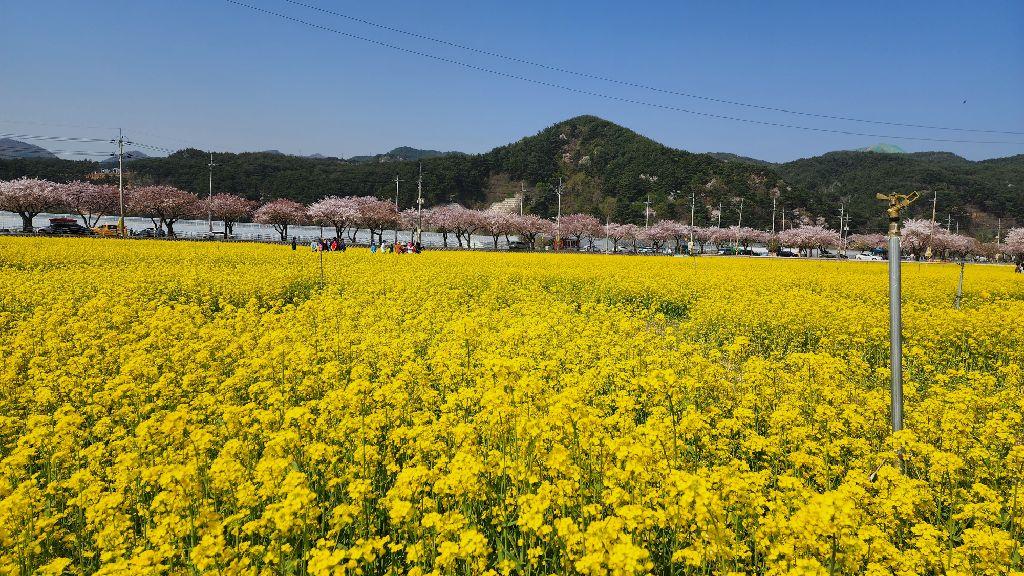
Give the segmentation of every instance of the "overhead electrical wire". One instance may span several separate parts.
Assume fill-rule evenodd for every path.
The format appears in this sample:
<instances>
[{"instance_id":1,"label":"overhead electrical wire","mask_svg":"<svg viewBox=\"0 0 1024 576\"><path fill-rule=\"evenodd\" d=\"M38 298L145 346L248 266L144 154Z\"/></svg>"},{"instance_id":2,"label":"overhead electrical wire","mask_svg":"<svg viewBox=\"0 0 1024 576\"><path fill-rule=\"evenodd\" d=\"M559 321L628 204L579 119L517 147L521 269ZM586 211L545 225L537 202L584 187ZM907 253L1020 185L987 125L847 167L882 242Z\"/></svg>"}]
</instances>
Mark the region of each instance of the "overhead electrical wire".
<instances>
[{"instance_id":1,"label":"overhead electrical wire","mask_svg":"<svg viewBox=\"0 0 1024 576\"><path fill-rule=\"evenodd\" d=\"M1024 142L993 140L958 139L866 133L848 130L797 125L704 112L677 106L611 95L505 72L436 55L347 32L234 0L225 0L225 2L312 28L388 48L393 50L426 58L514 80L613 101L684 113L697 116L752 124L814 132L887 139L949 143L960 143L1022 146Z\"/></svg>"},{"instance_id":2,"label":"overhead electrical wire","mask_svg":"<svg viewBox=\"0 0 1024 576\"><path fill-rule=\"evenodd\" d=\"M1024 135L1024 131L1013 131L942 126L857 118L845 115L815 113L708 96L658 87L638 82L623 80L601 75L579 71L465 45L451 41L382 24L296 0L282 0L291 4L376 28L436 43L470 52L573 76L666 94L710 102L814 118L900 127L936 130L1013 135Z\"/></svg>"}]
</instances>

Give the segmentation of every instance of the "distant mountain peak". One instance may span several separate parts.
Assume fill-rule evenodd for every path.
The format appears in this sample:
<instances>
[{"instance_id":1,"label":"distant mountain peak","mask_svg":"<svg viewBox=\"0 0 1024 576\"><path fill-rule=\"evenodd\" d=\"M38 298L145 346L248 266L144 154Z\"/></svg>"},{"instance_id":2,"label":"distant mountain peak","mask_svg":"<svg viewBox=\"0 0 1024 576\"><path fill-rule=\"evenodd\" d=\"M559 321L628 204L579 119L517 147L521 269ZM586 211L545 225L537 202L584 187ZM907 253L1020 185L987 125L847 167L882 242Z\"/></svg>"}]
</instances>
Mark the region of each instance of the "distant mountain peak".
<instances>
[{"instance_id":1,"label":"distant mountain peak","mask_svg":"<svg viewBox=\"0 0 1024 576\"><path fill-rule=\"evenodd\" d=\"M57 156L48 150L39 146L7 138L0 139L0 159L33 158L56 158Z\"/></svg>"},{"instance_id":2,"label":"distant mountain peak","mask_svg":"<svg viewBox=\"0 0 1024 576\"><path fill-rule=\"evenodd\" d=\"M882 153L906 153L906 151L897 145L885 143L879 143L874 145L858 149L855 151Z\"/></svg>"}]
</instances>

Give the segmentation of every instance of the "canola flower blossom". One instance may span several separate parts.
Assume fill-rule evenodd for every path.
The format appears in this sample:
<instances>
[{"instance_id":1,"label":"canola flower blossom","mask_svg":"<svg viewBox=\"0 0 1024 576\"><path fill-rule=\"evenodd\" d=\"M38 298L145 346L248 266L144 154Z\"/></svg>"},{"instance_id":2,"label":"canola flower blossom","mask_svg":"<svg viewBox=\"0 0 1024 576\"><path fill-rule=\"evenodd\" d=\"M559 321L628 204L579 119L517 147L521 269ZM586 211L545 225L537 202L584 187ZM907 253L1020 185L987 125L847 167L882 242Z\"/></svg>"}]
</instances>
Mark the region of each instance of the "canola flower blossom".
<instances>
[{"instance_id":1,"label":"canola flower blossom","mask_svg":"<svg viewBox=\"0 0 1024 576\"><path fill-rule=\"evenodd\" d=\"M320 288L319 255L270 245L69 239L0 238L0 574L532 574L628 575L633 574L1022 574L1024 534L1024 280L1007 266L967 266L961 309L953 309L957 265L908 263L904 270L906 431L889 434L886 272L884 263L710 258L629 258L599 255L432 253L411 257L353 249L324 258L326 284Z\"/></svg>"}]
</instances>

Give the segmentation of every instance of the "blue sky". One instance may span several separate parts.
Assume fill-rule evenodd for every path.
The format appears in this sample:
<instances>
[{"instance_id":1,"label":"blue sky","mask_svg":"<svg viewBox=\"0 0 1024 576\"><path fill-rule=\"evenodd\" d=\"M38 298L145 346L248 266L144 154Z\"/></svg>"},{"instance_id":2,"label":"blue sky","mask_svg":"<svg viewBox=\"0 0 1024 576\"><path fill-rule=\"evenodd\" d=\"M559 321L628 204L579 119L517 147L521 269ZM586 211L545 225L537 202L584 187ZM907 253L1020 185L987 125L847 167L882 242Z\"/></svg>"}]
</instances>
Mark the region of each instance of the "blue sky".
<instances>
[{"instance_id":1,"label":"blue sky","mask_svg":"<svg viewBox=\"0 0 1024 576\"><path fill-rule=\"evenodd\" d=\"M571 116L594 113L669 145L692 151L723 151L780 161L889 141L911 151L950 150L975 160L1024 153L1024 136L914 129L810 118L714 103L608 84L509 62L370 27L277 0L239 0L321 25L478 66L615 97L750 119L886 135L1010 141L1017 144L942 143L820 133L726 121L539 86L416 56L292 23L219 0L0 2L0 133L107 138L119 126L137 141L175 149L186 146L232 151L278 149L290 153L348 156L383 152L400 145L478 153L518 139ZM308 3L405 30L568 69L695 94L810 112L897 122L1024 132L1024 2L607 2L469 2L303 0ZM75 143L76 150L105 146Z\"/></svg>"}]
</instances>

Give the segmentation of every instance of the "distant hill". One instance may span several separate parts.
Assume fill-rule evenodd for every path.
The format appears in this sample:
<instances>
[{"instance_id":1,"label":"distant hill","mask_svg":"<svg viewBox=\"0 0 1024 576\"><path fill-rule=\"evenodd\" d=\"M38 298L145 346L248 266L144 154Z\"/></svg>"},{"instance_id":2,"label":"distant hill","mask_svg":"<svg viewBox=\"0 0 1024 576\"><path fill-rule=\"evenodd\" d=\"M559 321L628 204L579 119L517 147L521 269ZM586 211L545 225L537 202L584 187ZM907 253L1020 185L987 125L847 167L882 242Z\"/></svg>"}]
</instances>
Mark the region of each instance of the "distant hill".
<instances>
[{"instance_id":1,"label":"distant hill","mask_svg":"<svg viewBox=\"0 0 1024 576\"><path fill-rule=\"evenodd\" d=\"M142 159L151 158L148 154L138 150L127 150L125 152L124 163L133 162ZM99 161L99 164L104 167L108 168L113 166L117 166L118 162L118 158L116 156L112 156Z\"/></svg>"},{"instance_id":2,"label":"distant hill","mask_svg":"<svg viewBox=\"0 0 1024 576\"><path fill-rule=\"evenodd\" d=\"M0 159L31 158L56 158L57 156L48 150L39 146L7 138L0 139Z\"/></svg>"},{"instance_id":3,"label":"distant hill","mask_svg":"<svg viewBox=\"0 0 1024 576\"><path fill-rule=\"evenodd\" d=\"M865 152L888 153L906 153L905 150L896 145L884 143L880 143L868 147L857 149L857 151Z\"/></svg>"},{"instance_id":4,"label":"distant hill","mask_svg":"<svg viewBox=\"0 0 1024 576\"><path fill-rule=\"evenodd\" d=\"M769 230L772 224L772 197L777 197L776 222L780 224L784 210L787 220L821 218L836 228L841 204L854 231L884 229L885 215L874 195L878 192L938 191L938 217L951 213L964 230L995 230L995 218L1003 218L1003 227L1024 222L1024 155L974 162L947 152L899 153L841 151L779 164L724 153L698 154L667 147L626 128L594 116L579 116L553 125L520 140L479 155L397 148L387 154L345 160L285 155L275 151L219 154L214 181L215 191L232 192L257 200L285 197L308 203L327 195L370 195L394 199L396 176L399 180L399 204L414 207L419 162L423 163L423 189L426 207L453 201L480 208L526 188L525 211L549 217L557 212L559 179L563 182L562 213L584 212L621 222L643 223L647 198L655 217L689 220L691 194L694 199L697 225L716 225L716 212L721 206L723 226L737 223L742 199L742 224ZM133 183L164 183L199 192L208 189L208 153L188 148L162 158L134 159L128 179ZM95 170L98 163L52 159L0 160L0 180L27 175L64 181ZM924 199L911 207L911 215L930 215L931 203ZM655 181L640 179L641 174L657 176Z\"/></svg>"},{"instance_id":5,"label":"distant hill","mask_svg":"<svg viewBox=\"0 0 1024 576\"><path fill-rule=\"evenodd\" d=\"M974 162L948 152L933 152L890 154L857 151L835 152L781 164L776 167L777 172L788 182L836 205L846 197L848 209L853 209L853 220L870 218L879 208L872 198L875 193L905 193L917 190L937 191L937 214L944 219L948 213L963 226L968 224L989 227L995 217L1012 218L1024 224L1024 155ZM911 215L930 216L932 207L930 201L920 201L909 210Z\"/></svg>"},{"instance_id":6,"label":"distant hill","mask_svg":"<svg viewBox=\"0 0 1024 576\"><path fill-rule=\"evenodd\" d=\"M384 162L407 161L416 161L428 158L433 158L453 154L459 154L456 152L445 152L434 150L426 150L404 146L393 149L385 154L380 154L372 156L354 156L348 159L349 162Z\"/></svg>"},{"instance_id":7,"label":"distant hill","mask_svg":"<svg viewBox=\"0 0 1024 576\"><path fill-rule=\"evenodd\" d=\"M727 162L736 162L749 164L759 166L773 166L776 164L768 161L767 161L725 152L713 152L708 155Z\"/></svg>"}]
</instances>

